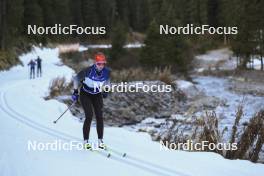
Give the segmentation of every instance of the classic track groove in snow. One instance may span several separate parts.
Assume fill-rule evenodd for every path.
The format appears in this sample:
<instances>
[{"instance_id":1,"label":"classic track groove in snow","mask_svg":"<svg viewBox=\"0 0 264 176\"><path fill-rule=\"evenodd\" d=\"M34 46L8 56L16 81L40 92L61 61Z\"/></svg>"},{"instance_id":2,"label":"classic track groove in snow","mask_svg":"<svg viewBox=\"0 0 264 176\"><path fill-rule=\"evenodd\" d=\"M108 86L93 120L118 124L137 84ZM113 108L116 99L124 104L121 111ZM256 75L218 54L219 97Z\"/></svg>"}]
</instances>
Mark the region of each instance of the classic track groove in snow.
<instances>
[{"instance_id":1,"label":"classic track groove in snow","mask_svg":"<svg viewBox=\"0 0 264 176\"><path fill-rule=\"evenodd\" d=\"M3 111L7 113L10 117L30 127L47 134L52 136L66 141L70 141L74 139L80 141L81 141L81 139L73 136L71 136L53 129L46 127L31 120L27 117L17 112L9 106L9 105L6 99L6 92L2 92L1 95L1 104L4 106L0 106ZM132 156L128 156L128 160L127 158L121 158L122 154L118 151L113 149L111 149L112 152L121 156L117 157L119 156L111 156L111 159L127 164L128 164L137 168L145 170L159 175L168 176L168 174L164 174L163 172L167 172L173 175L185 176L189 176L183 173L178 173L168 168L165 168L153 163L143 160L137 158ZM106 155L100 152L94 152L104 156ZM156 169L151 169L154 168Z\"/></svg>"}]
</instances>

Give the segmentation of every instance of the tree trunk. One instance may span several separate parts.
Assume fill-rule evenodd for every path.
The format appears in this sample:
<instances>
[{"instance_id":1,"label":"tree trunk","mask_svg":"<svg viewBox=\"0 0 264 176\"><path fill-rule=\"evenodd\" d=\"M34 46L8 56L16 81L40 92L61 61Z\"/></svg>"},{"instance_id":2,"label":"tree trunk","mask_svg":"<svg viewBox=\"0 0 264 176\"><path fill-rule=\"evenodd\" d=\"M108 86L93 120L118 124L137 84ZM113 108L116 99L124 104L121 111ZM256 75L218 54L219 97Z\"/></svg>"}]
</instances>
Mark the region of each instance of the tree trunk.
<instances>
[{"instance_id":1,"label":"tree trunk","mask_svg":"<svg viewBox=\"0 0 264 176\"><path fill-rule=\"evenodd\" d=\"M240 63L241 63L240 68L243 69L247 69L247 63L250 62L250 54L246 54Z\"/></svg>"},{"instance_id":2,"label":"tree trunk","mask_svg":"<svg viewBox=\"0 0 264 176\"><path fill-rule=\"evenodd\" d=\"M261 54L261 60L260 58L261 62L261 68L262 72L264 70L264 66L263 63L264 65L263 60L263 56Z\"/></svg>"},{"instance_id":3,"label":"tree trunk","mask_svg":"<svg viewBox=\"0 0 264 176\"><path fill-rule=\"evenodd\" d=\"M224 35L224 45L227 45L227 38L225 34Z\"/></svg>"},{"instance_id":4,"label":"tree trunk","mask_svg":"<svg viewBox=\"0 0 264 176\"><path fill-rule=\"evenodd\" d=\"M7 5L6 0L0 0L0 48L1 50L5 49L5 39L6 23L6 7Z\"/></svg>"}]
</instances>

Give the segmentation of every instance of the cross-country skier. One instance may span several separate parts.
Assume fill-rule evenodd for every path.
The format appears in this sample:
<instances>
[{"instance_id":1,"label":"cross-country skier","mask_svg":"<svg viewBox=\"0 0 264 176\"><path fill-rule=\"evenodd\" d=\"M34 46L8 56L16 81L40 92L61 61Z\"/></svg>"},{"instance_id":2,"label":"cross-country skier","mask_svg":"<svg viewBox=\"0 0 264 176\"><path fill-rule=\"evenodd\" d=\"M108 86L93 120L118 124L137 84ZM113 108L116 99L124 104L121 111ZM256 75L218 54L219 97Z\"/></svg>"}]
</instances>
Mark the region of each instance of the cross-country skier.
<instances>
[{"instance_id":1,"label":"cross-country skier","mask_svg":"<svg viewBox=\"0 0 264 176\"><path fill-rule=\"evenodd\" d=\"M28 66L30 66L30 79L32 79L33 78L34 80L35 76L35 67L36 63L31 59L29 63L28 62Z\"/></svg>"},{"instance_id":2,"label":"cross-country skier","mask_svg":"<svg viewBox=\"0 0 264 176\"><path fill-rule=\"evenodd\" d=\"M103 141L103 133L104 129L103 116L102 107L103 109L103 98L106 98L107 94L106 92L102 92L98 85L109 84L110 72L110 68L105 67L106 61L106 56L102 53L98 53L94 55L95 63L91 66L81 71L73 78L74 86L74 90L72 96L72 101L78 101L79 93L78 88L81 83L80 94L80 101L85 113L85 120L83 125L83 129L84 147L87 149L92 149L91 141L90 143L89 138L90 128L94 109L96 120L96 126L98 138L98 147L102 149L106 149L106 146Z\"/></svg>"},{"instance_id":3,"label":"cross-country skier","mask_svg":"<svg viewBox=\"0 0 264 176\"><path fill-rule=\"evenodd\" d=\"M38 56L39 57L35 60L37 63L37 77L41 77L42 75L42 59Z\"/></svg>"}]
</instances>

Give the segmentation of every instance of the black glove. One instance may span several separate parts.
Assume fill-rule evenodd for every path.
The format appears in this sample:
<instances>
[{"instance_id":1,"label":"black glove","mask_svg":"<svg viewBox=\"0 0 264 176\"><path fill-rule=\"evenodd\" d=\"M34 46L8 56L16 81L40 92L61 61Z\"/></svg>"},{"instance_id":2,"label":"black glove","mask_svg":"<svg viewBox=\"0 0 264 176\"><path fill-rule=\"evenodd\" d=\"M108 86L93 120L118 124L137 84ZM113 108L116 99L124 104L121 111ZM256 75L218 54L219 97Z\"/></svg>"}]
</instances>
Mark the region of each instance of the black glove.
<instances>
[{"instance_id":1,"label":"black glove","mask_svg":"<svg viewBox=\"0 0 264 176\"><path fill-rule=\"evenodd\" d=\"M77 102L78 100L79 94L78 89L74 89L72 96L72 101Z\"/></svg>"},{"instance_id":2,"label":"black glove","mask_svg":"<svg viewBox=\"0 0 264 176\"><path fill-rule=\"evenodd\" d=\"M102 92L102 96L103 98L107 98L108 97L108 93L106 92Z\"/></svg>"}]
</instances>

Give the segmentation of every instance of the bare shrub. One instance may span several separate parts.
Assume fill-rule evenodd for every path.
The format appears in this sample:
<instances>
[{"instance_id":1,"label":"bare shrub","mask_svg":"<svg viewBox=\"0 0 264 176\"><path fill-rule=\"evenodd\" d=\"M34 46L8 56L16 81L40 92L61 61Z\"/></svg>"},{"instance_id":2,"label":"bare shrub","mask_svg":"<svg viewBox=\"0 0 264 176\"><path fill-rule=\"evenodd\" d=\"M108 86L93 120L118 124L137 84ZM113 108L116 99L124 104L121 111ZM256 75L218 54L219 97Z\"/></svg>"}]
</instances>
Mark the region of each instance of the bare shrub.
<instances>
[{"instance_id":1,"label":"bare shrub","mask_svg":"<svg viewBox=\"0 0 264 176\"><path fill-rule=\"evenodd\" d=\"M201 133L200 134L199 139L200 143L202 141L209 141L207 142L217 144L221 139L220 134L218 128L218 119L215 112L213 110L212 112L206 111L205 116L201 119L203 120L198 122L203 125L203 129ZM205 150L209 151L209 148L205 149ZM220 153L220 151L216 151L214 152Z\"/></svg>"},{"instance_id":2,"label":"bare shrub","mask_svg":"<svg viewBox=\"0 0 264 176\"><path fill-rule=\"evenodd\" d=\"M240 138L238 144L238 150L235 151L233 159L234 158L235 159L239 158L240 159L248 159L254 162L258 161L259 153L260 152L264 141L264 110L262 110L255 114L255 116L249 121L248 125L243 133Z\"/></svg>"},{"instance_id":3,"label":"bare shrub","mask_svg":"<svg viewBox=\"0 0 264 176\"><path fill-rule=\"evenodd\" d=\"M236 142L235 140L237 135L237 131L239 123L240 120L243 114L243 106L244 98L243 100L239 106L238 107L236 112L236 116L232 129L232 131L229 143L231 144ZM226 158L233 158L233 156L234 152L230 150L228 151L226 151Z\"/></svg>"},{"instance_id":4,"label":"bare shrub","mask_svg":"<svg viewBox=\"0 0 264 176\"><path fill-rule=\"evenodd\" d=\"M172 80L172 78L171 67L164 67L166 68L162 69L155 68L154 73L154 75L157 75L159 80L167 84L171 84Z\"/></svg>"},{"instance_id":5,"label":"bare shrub","mask_svg":"<svg viewBox=\"0 0 264 176\"><path fill-rule=\"evenodd\" d=\"M167 84L171 84L172 80L172 75L171 68L169 67L165 67L164 69L160 68L156 68L153 70L145 70L144 68L140 67L136 68L132 68L120 70L114 70L111 72L111 76L112 80L117 82L124 81L129 81L148 80L159 80Z\"/></svg>"},{"instance_id":6,"label":"bare shrub","mask_svg":"<svg viewBox=\"0 0 264 176\"><path fill-rule=\"evenodd\" d=\"M48 99L59 96L60 95L68 89L69 89L71 83L69 84L66 83L66 81L65 77L58 77L54 79L50 82L49 90L50 88L50 95L46 98Z\"/></svg>"}]
</instances>

